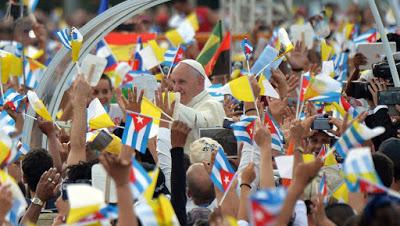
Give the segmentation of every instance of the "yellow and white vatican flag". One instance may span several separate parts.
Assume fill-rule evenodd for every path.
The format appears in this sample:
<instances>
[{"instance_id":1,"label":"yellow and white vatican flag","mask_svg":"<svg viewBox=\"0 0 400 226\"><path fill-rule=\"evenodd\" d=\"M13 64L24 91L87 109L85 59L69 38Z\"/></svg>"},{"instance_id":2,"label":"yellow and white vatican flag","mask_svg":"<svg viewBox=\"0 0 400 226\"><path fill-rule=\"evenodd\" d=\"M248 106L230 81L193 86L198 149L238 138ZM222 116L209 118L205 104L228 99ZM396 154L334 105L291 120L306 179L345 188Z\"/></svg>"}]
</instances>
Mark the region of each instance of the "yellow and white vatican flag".
<instances>
[{"instance_id":1,"label":"yellow and white vatican flag","mask_svg":"<svg viewBox=\"0 0 400 226\"><path fill-rule=\"evenodd\" d=\"M37 114L44 119L48 121L53 121L51 116L43 102L42 102L34 91L29 90L27 93L27 96L29 103Z\"/></svg>"},{"instance_id":2,"label":"yellow and white vatican flag","mask_svg":"<svg viewBox=\"0 0 400 226\"><path fill-rule=\"evenodd\" d=\"M96 98L91 101L87 110L87 119L89 126L90 129L94 130L104 128L114 127L115 125L111 118L110 117L105 110L98 98Z\"/></svg>"},{"instance_id":3,"label":"yellow and white vatican flag","mask_svg":"<svg viewBox=\"0 0 400 226\"><path fill-rule=\"evenodd\" d=\"M69 199L70 209L66 224L70 224L78 222L82 219L86 217L99 211L101 207L105 205L103 192L87 184L71 184L67 186L68 201Z\"/></svg>"}]
</instances>

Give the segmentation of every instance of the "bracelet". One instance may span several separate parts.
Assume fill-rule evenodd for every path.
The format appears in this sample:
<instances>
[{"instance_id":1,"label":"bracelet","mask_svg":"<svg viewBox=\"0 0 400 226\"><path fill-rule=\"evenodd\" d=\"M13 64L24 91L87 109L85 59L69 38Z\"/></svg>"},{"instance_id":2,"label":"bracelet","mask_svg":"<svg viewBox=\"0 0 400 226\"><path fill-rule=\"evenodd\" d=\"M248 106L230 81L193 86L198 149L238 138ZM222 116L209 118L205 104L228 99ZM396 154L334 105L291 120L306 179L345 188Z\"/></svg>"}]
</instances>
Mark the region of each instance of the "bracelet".
<instances>
[{"instance_id":1,"label":"bracelet","mask_svg":"<svg viewBox=\"0 0 400 226\"><path fill-rule=\"evenodd\" d=\"M256 109L254 108L250 108L251 109L247 109L245 112L245 114L246 114L251 111L256 111Z\"/></svg>"},{"instance_id":2,"label":"bracelet","mask_svg":"<svg viewBox=\"0 0 400 226\"><path fill-rule=\"evenodd\" d=\"M242 188L240 187L245 186L249 188L250 190L252 188L251 185L250 185L246 183L242 183L242 185L241 183L239 187Z\"/></svg>"}]
</instances>

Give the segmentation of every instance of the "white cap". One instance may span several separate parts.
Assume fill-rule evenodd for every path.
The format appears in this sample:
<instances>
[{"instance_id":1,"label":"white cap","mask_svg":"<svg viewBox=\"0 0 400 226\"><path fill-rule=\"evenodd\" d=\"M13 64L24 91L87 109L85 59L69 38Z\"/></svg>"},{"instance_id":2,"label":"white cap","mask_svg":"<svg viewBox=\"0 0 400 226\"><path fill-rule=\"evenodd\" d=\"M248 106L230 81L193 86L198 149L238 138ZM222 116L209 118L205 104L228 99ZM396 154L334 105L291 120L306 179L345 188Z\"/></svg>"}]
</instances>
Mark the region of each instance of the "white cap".
<instances>
[{"instance_id":1,"label":"white cap","mask_svg":"<svg viewBox=\"0 0 400 226\"><path fill-rule=\"evenodd\" d=\"M178 67L180 63L181 64L185 64L190 66L191 67L195 70L202 75L205 80L205 88L207 88L211 86L211 83L205 71L203 66L197 61L192 59L187 59L180 61L176 67Z\"/></svg>"}]
</instances>

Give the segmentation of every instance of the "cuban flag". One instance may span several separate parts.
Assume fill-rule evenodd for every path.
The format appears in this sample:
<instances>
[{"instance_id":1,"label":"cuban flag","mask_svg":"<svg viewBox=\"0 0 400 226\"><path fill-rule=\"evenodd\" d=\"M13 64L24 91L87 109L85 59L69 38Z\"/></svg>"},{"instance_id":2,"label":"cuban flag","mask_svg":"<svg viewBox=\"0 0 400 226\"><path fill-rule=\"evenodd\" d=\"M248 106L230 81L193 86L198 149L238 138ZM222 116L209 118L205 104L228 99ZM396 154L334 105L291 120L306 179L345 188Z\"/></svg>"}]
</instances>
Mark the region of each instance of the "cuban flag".
<instances>
[{"instance_id":1,"label":"cuban flag","mask_svg":"<svg viewBox=\"0 0 400 226\"><path fill-rule=\"evenodd\" d=\"M104 40L101 40L97 45L96 55L100 57L102 57L106 58L107 62L107 63L106 67L104 71L106 73L115 70L116 66L117 68L118 63L116 59L111 50L107 44Z\"/></svg>"},{"instance_id":2,"label":"cuban flag","mask_svg":"<svg viewBox=\"0 0 400 226\"><path fill-rule=\"evenodd\" d=\"M327 145L325 144L323 144L320 151L317 156L318 157L322 159L324 159L327 153Z\"/></svg>"},{"instance_id":3,"label":"cuban flag","mask_svg":"<svg viewBox=\"0 0 400 226\"><path fill-rule=\"evenodd\" d=\"M372 28L367 31L361 34L355 38L353 40L354 44L356 44L373 43L377 41L379 33L378 33L377 29L373 28Z\"/></svg>"},{"instance_id":4,"label":"cuban flag","mask_svg":"<svg viewBox=\"0 0 400 226\"><path fill-rule=\"evenodd\" d=\"M274 119L271 114L267 111L266 110L265 116L264 123L268 129L270 131L272 140L271 147L271 148L280 152L280 153L284 153L284 148L283 144L284 138L283 134L280 129L279 126L279 125Z\"/></svg>"},{"instance_id":5,"label":"cuban flag","mask_svg":"<svg viewBox=\"0 0 400 226\"><path fill-rule=\"evenodd\" d=\"M343 52L337 55L334 55L332 59L334 63L335 76L334 79L341 82L346 80L347 79L348 67L348 57L349 53L345 52Z\"/></svg>"},{"instance_id":6,"label":"cuban flag","mask_svg":"<svg viewBox=\"0 0 400 226\"><path fill-rule=\"evenodd\" d=\"M253 48L248 41L247 37L243 39L241 43L242 48L245 55L247 62L250 59L253 51Z\"/></svg>"},{"instance_id":7,"label":"cuban flag","mask_svg":"<svg viewBox=\"0 0 400 226\"><path fill-rule=\"evenodd\" d=\"M56 32L56 36L57 36L59 40L66 48L71 50L72 49L71 45L71 41L72 37L71 37L69 28L65 28L61 30Z\"/></svg>"},{"instance_id":8,"label":"cuban flag","mask_svg":"<svg viewBox=\"0 0 400 226\"><path fill-rule=\"evenodd\" d=\"M1 100L1 106L7 105L14 111L18 111L22 101L25 97L14 90L15 89L10 88L4 93L4 97ZM4 99L4 103L3 101Z\"/></svg>"},{"instance_id":9,"label":"cuban flag","mask_svg":"<svg viewBox=\"0 0 400 226\"><path fill-rule=\"evenodd\" d=\"M325 172L321 178L319 186L319 194L320 194L324 197L326 197L328 194L328 190L326 178Z\"/></svg>"},{"instance_id":10,"label":"cuban flag","mask_svg":"<svg viewBox=\"0 0 400 226\"><path fill-rule=\"evenodd\" d=\"M183 54L184 52L183 48L180 47L176 48L171 47L165 52L164 57L164 61L162 64L163 66L172 67L176 66L183 58Z\"/></svg>"},{"instance_id":11,"label":"cuban flag","mask_svg":"<svg viewBox=\"0 0 400 226\"><path fill-rule=\"evenodd\" d=\"M300 102L304 102L305 100L305 94L307 90L307 88L311 79L311 75L310 72L305 72L307 73L302 74L301 78L300 91Z\"/></svg>"},{"instance_id":12,"label":"cuban flag","mask_svg":"<svg viewBox=\"0 0 400 226\"><path fill-rule=\"evenodd\" d=\"M343 108L349 115L349 119L351 120L355 118L359 115L359 112L345 99L346 98L342 96L340 99L340 103Z\"/></svg>"},{"instance_id":13,"label":"cuban flag","mask_svg":"<svg viewBox=\"0 0 400 226\"><path fill-rule=\"evenodd\" d=\"M286 189L283 187L279 187L275 188L270 188L258 191L254 193L250 196L251 208L251 215L252 225L257 226L262 226L275 225L277 218L281 211L284 201L286 197L287 193Z\"/></svg>"},{"instance_id":14,"label":"cuban flag","mask_svg":"<svg viewBox=\"0 0 400 226\"><path fill-rule=\"evenodd\" d=\"M135 52L133 58L132 70L137 71L144 71L143 64L143 60L139 53L142 48L143 50L143 44L141 36L140 38L139 36L137 40Z\"/></svg>"},{"instance_id":15,"label":"cuban flag","mask_svg":"<svg viewBox=\"0 0 400 226\"><path fill-rule=\"evenodd\" d=\"M137 198L148 188L152 181L152 180L148 173L147 172L135 158L132 158L132 166L130 170L130 185L132 193L135 198Z\"/></svg>"},{"instance_id":16,"label":"cuban flag","mask_svg":"<svg viewBox=\"0 0 400 226\"><path fill-rule=\"evenodd\" d=\"M236 138L237 142L244 141L242 142L246 142L252 145L253 143L254 132L254 128L256 117L246 117L240 121L231 125L231 127L233 130L235 138Z\"/></svg>"},{"instance_id":17,"label":"cuban flag","mask_svg":"<svg viewBox=\"0 0 400 226\"><path fill-rule=\"evenodd\" d=\"M148 141L150 132L153 119L150 117L144 116L137 113L127 113L126 118L126 122L124 131L122 139L122 144L128 145L142 153L145 153L146 151Z\"/></svg>"},{"instance_id":18,"label":"cuban flag","mask_svg":"<svg viewBox=\"0 0 400 226\"><path fill-rule=\"evenodd\" d=\"M216 155L215 160L210 177L214 184L222 192L226 192L226 191L230 184L235 174L235 173L226 156L223 149L220 146L219 148Z\"/></svg>"}]
</instances>

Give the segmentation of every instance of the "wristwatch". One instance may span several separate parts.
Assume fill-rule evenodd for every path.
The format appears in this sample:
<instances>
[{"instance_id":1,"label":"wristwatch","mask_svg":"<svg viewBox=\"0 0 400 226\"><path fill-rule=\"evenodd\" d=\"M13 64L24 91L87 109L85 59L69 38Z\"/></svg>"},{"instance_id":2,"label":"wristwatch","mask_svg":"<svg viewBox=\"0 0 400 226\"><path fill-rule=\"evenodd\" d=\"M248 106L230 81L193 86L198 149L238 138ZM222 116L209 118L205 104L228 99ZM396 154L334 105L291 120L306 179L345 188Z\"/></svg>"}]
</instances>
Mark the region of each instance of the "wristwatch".
<instances>
[{"instance_id":1,"label":"wristwatch","mask_svg":"<svg viewBox=\"0 0 400 226\"><path fill-rule=\"evenodd\" d=\"M35 197L31 199L31 203L36 205L43 206L44 204L44 202L42 200L35 196Z\"/></svg>"}]
</instances>

